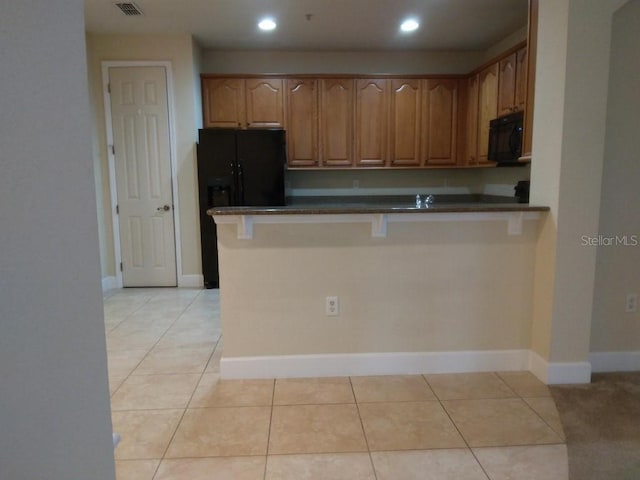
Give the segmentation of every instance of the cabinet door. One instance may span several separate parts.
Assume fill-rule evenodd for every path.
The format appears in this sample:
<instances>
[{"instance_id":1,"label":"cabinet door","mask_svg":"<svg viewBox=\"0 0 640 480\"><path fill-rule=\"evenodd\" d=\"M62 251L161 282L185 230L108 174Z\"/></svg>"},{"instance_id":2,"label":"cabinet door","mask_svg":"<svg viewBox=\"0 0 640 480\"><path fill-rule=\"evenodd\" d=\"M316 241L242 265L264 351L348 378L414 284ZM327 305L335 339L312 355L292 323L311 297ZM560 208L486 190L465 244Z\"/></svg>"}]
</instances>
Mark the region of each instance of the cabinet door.
<instances>
[{"instance_id":1,"label":"cabinet door","mask_svg":"<svg viewBox=\"0 0 640 480\"><path fill-rule=\"evenodd\" d=\"M457 164L456 149L458 98L458 79L431 79L423 81L423 162L424 166L439 165L453 165Z\"/></svg>"},{"instance_id":2,"label":"cabinet door","mask_svg":"<svg viewBox=\"0 0 640 480\"><path fill-rule=\"evenodd\" d=\"M353 162L354 104L354 79L320 79L320 118L321 166L352 166Z\"/></svg>"},{"instance_id":3,"label":"cabinet door","mask_svg":"<svg viewBox=\"0 0 640 480\"><path fill-rule=\"evenodd\" d=\"M318 153L318 98L317 79L286 79L287 103L287 160L289 167L302 167L317 166L319 158Z\"/></svg>"},{"instance_id":4,"label":"cabinet door","mask_svg":"<svg viewBox=\"0 0 640 480\"><path fill-rule=\"evenodd\" d=\"M515 106L518 112L525 110L527 94L527 71L528 61L527 48L525 47L517 51L516 58L516 69L515 92Z\"/></svg>"},{"instance_id":5,"label":"cabinet door","mask_svg":"<svg viewBox=\"0 0 640 480\"><path fill-rule=\"evenodd\" d=\"M357 79L356 84L357 89L356 102L355 140L356 154L356 166L382 167L387 165L388 153L387 149L388 143L388 81L384 79Z\"/></svg>"},{"instance_id":6,"label":"cabinet door","mask_svg":"<svg viewBox=\"0 0 640 480\"><path fill-rule=\"evenodd\" d=\"M498 116L506 115L515 111L516 83L516 52L503 59L499 63L499 81L498 104Z\"/></svg>"},{"instance_id":7,"label":"cabinet door","mask_svg":"<svg viewBox=\"0 0 640 480\"><path fill-rule=\"evenodd\" d=\"M221 78L202 78L203 122L204 128L213 127L217 127L238 128L244 126L245 118L245 84L243 79Z\"/></svg>"},{"instance_id":8,"label":"cabinet door","mask_svg":"<svg viewBox=\"0 0 640 480\"><path fill-rule=\"evenodd\" d=\"M459 105L458 153L459 165L477 165L478 137L478 90L479 76L476 74L460 82L459 87L460 98Z\"/></svg>"},{"instance_id":9,"label":"cabinet door","mask_svg":"<svg viewBox=\"0 0 640 480\"><path fill-rule=\"evenodd\" d=\"M477 155L479 164L493 164L487 160L489 133L489 122L497 117L498 91L498 64L496 63L483 70L479 75L478 92L479 97L478 110L478 153Z\"/></svg>"},{"instance_id":10,"label":"cabinet door","mask_svg":"<svg viewBox=\"0 0 640 480\"><path fill-rule=\"evenodd\" d=\"M421 88L420 79L408 80L395 79L391 81L390 104L391 113L390 117L391 125L390 135L391 155L391 164L395 166L420 166L421 126Z\"/></svg>"},{"instance_id":11,"label":"cabinet door","mask_svg":"<svg viewBox=\"0 0 640 480\"><path fill-rule=\"evenodd\" d=\"M283 89L283 79L245 79L246 89L246 120L248 128L284 128Z\"/></svg>"}]
</instances>

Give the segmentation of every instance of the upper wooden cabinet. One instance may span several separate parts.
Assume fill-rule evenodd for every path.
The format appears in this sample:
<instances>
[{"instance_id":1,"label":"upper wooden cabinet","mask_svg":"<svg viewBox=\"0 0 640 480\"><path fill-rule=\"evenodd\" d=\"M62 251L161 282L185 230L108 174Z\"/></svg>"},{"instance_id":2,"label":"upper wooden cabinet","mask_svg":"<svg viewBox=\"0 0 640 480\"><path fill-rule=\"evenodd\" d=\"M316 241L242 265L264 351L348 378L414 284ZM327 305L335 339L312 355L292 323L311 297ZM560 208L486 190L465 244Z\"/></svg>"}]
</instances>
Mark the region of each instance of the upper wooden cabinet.
<instances>
[{"instance_id":1,"label":"upper wooden cabinet","mask_svg":"<svg viewBox=\"0 0 640 480\"><path fill-rule=\"evenodd\" d=\"M388 155L388 105L389 101L388 84L387 79L357 79L356 84L356 108L355 131L355 160L357 166L383 167L387 165Z\"/></svg>"},{"instance_id":2,"label":"upper wooden cabinet","mask_svg":"<svg viewBox=\"0 0 640 480\"><path fill-rule=\"evenodd\" d=\"M434 165L457 165L457 157L458 97L458 79L431 79L423 81L423 143L422 148L423 164L427 166Z\"/></svg>"},{"instance_id":3,"label":"upper wooden cabinet","mask_svg":"<svg viewBox=\"0 0 640 480\"><path fill-rule=\"evenodd\" d=\"M286 79L286 86L287 106L286 111L287 127L287 165L294 167L313 167L319 165L318 142L318 81L314 79Z\"/></svg>"},{"instance_id":4,"label":"upper wooden cabinet","mask_svg":"<svg viewBox=\"0 0 640 480\"><path fill-rule=\"evenodd\" d=\"M492 163L487 160L489 135L489 122L497 117L498 109L498 64L492 64L479 73L478 80L478 131L478 151L477 156L478 160L478 164L488 164Z\"/></svg>"},{"instance_id":5,"label":"upper wooden cabinet","mask_svg":"<svg viewBox=\"0 0 640 480\"><path fill-rule=\"evenodd\" d=\"M515 94L515 106L518 111L524 111L527 101L527 88L528 66L529 59L528 58L528 51L525 46L516 52L516 71Z\"/></svg>"},{"instance_id":6,"label":"upper wooden cabinet","mask_svg":"<svg viewBox=\"0 0 640 480\"><path fill-rule=\"evenodd\" d=\"M248 128L284 128L283 79L267 78L264 79L245 79L246 110L246 122Z\"/></svg>"},{"instance_id":7,"label":"upper wooden cabinet","mask_svg":"<svg viewBox=\"0 0 640 480\"><path fill-rule=\"evenodd\" d=\"M510 55L499 62L498 106L498 116L502 116L511 113L515 110L516 73L516 54L515 52Z\"/></svg>"},{"instance_id":8,"label":"upper wooden cabinet","mask_svg":"<svg viewBox=\"0 0 640 480\"><path fill-rule=\"evenodd\" d=\"M536 69L528 50L522 43L489 64L465 76L457 75L436 78L392 75L373 78L362 75L308 75L254 76L202 75L202 91L204 127L251 128L286 128L288 168L425 168L495 166L487 158L490 121L499 116L525 110L525 146L530 152L532 115L532 82L527 72Z\"/></svg>"},{"instance_id":9,"label":"upper wooden cabinet","mask_svg":"<svg viewBox=\"0 0 640 480\"><path fill-rule=\"evenodd\" d=\"M422 93L421 80L417 79L392 79L391 83L390 98L390 136L389 140L391 147L391 164L395 166L421 166L421 161L422 127L421 129Z\"/></svg>"},{"instance_id":10,"label":"upper wooden cabinet","mask_svg":"<svg viewBox=\"0 0 640 480\"><path fill-rule=\"evenodd\" d=\"M319 81L320 109L319 115L320 119L320 143L321 147L320 162L322 166L335 167L347 167L353 165L354 140L354 107L355 103L354 80L341 78L332 79L324 78Z\"/></svg>"},{"instance_id":11,"label":"upper wooden cabinet","mask_svg":"<svg viewBox=\"0 0 640 480\"><path fill-rule=\"evenodd\" d=\"M205 128L212 127L245 128L284 128L283 90L283 80L270 78L266 79L256 78L239 79L235 78L219 78L203 77L202 82L203 108L203 124Z\"/></svg>"},{"instance_id":12,"label":"upper wooden cabinet","mask_svg":"<svg viewBox=\"0 0 640 480\"><path fill-rule=\"evenodd\" d=\"M202 94L204 123L204 127L216 127L239 128L243 126L246 121L245 108L245 79L221 78L202 78Z\"/></svg>"},{"instance_id":13,"label":"upper wooden cabinet","mask_svg":"<svg viewBox=\"0 0 640 480\"><path fill-rule=\"evenodd\" d=\"M472 166L477 164L478 144L478 114L479 92L479 75L475 74L464 80L460 81L459 96L458 147L458 156L460 165Z\"/></svg>"},{"instance_id":14,"label":"upper wooden cabinet","mask_svg":"<svg viewBox=\"0 0 640 480\"><path fill-rule=\"evenodd\" d=\"M524 110L526 101L527 73L527 53L526 46L506 57L499 62L499 81L498 104L498 116L506 115L515 112Z\"/></svg>"}]
</instances>

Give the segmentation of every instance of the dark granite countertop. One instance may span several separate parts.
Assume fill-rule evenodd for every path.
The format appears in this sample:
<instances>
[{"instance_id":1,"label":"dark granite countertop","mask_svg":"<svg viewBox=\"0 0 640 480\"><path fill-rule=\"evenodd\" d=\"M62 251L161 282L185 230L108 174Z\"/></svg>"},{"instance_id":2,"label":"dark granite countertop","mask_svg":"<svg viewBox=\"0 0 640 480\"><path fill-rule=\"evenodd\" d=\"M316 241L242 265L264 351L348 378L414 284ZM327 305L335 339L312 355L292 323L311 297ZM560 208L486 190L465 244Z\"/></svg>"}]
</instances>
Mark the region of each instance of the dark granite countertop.
<instances>
[{"instance_id":1,"label":"dark granite countertop","mask_svg":"<svg viewBox=\"0 0 640 480\"><path fill-rule=\"evenodd\" d=\"M306 197L288 198L286 206L266 206L258 207L246 206L214 207L207 211L207 215L290 215L313 214L317 215L328 214L384 214L407 213L464 213L487 212L517 212L548 211L549 207L532 205L525 203L517 203L517 199L513 197L505 197L476 194L468 195L434 195L434 202L427 206L423 204L419 209L415 204L415 197L401 196L350 197Z\"/></svg>"}]
</instances>

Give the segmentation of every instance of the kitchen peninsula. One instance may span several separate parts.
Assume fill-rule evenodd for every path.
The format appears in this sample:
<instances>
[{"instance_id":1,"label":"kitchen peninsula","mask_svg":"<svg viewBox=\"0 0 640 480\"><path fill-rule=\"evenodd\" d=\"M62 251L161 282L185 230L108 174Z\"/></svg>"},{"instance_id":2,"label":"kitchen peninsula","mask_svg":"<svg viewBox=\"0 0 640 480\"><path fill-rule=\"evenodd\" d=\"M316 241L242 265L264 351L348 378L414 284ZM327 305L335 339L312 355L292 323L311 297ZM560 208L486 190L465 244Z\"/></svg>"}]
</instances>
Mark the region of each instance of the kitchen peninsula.
<instances>
[{"instance_id":1,"label":"kitchen peninsula","mask_svg":"<svg viewBox=\"0 0 640 480\"><path fill-rule=\"evenodd\" d=\"M407 197L401 201L308 202L280 207L221 207L208 210L217 225L220 274L221 315L224 341L221 375L227 378L288 377L422 373L527 369L529 365L533 281L538 224L549 208L516 203L502 203L491 198L466 198L454 203L437 200L432 204L418 206Z\"/></svg>"}]
</instances>

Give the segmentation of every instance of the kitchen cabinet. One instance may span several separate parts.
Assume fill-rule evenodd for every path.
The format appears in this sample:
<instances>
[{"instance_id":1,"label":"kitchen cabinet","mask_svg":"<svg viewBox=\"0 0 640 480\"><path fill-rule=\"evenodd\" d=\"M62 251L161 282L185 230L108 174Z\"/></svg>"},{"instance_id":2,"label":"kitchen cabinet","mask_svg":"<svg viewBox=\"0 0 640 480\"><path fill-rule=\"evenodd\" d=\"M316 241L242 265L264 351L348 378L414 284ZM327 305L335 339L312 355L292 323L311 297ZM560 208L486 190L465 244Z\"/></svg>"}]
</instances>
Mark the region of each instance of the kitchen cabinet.
<instances>
[{"instance_id":1,"label":"kitchen cabinet","mask_svg":"<svg viewBox=\"0 0 640 480\"><path fill-rule=\"evenodd\" d=\"M245 108L245 80L234 78L202 78L203 123L205 128L216 127L238 128L244 126L246 121Z\"/></svg>"},{"instance_id":2,"label":"kitchen cabinet","mask_svg":"<svg viewBox=\"0 0 640 480\"><path fill-rule=\"evenodd\" d=\"M291 167L317 167L319 163L318 140L319 121L318 112L318 79L286 79L286 110L287 136L287 164Z\"/></svg>"},{"instance_id":3,"label":"kitchen cabinet","mask_svg":"<svg viewBox=\"0 0 640 480\"><path fill-rule=\"evenodd\" d=\"M515 104L517 111L524 111L527 103L527 75L529 58L528 60L528 51L526 47L524 47L516 52L516 71L515 94Z\"/></svg>"},{"instance_id":4,"label":"kitchen cabinet","mask_svg":"<svg viewBox=\"0 0 640 480\"><path fill-rule=\"evenodd\" d=\"M283 89L283 79L269 78L219 78L203 77L202 82L203 108L203 124L205 128L214 127L239 128L284 128Z\"/></svg>"},{"instance_id":5,"label":"kitchen cabinet","mask_svg":"<svg viewBox=\"0 0 640 480\"><path fill-rule=\"evenodd\" d=\"M336 78L322 78L319 82L320 110L319 114L320 120L319 134L321 147L320 156L320 162L322 166L331 167L347 167L353 165L354 139L354 110L355 96L354 79Z\"/></svg>"},{"instance_id":6,"label":"kitchen cabinet","mask_svg":"<svg viewBox=\"0 0 640 480\"><path fill-rule=\"evenodd\" d=\"M472 166L477 164L478 144L478 113L479 91L479 75L475 74L460 82L459 92L460 92L458 132L458 152L459 164L463 166Z\"/></svg>"},{"instance_id":7,"label":"kitchen cabinet","mask_svg":"<svg viewBox=\"0 0 640 480\"><path fill-rule=\"evenodd\" d=\"M356 107L355 130L355 165L362 167L383 167L387 165L388 155L388 106L389 100L388 83L386 79L356 79Z\"/></svg>"},{"instance_id":8,"label":"kitchen cabinet","mask_svg":"<svg viewBox=\"0 0 640 480\"><path fill-rule=\"evenodd\" d=\"M391 147L391 165L396 166L421 166L422 122L422 87L420 79L392 79L391 83L390 96L390 125L389 140Z\"/></svg>"},{"instance_id":9,"label":"kitchen cabinet","mask_svg":"<svg viewBox=\"0 0 640 480\"><path fill-rule=\"evenodd\" d=\"M525 109L526 99L527 53L526 46L502 59L499 63L499 82L498 105L498 116L502 116Z\"/></svg>"},{"instance_id":10,"label":"kitchen cabinet","mask_svg":"<svg viewBox=\"0 0 640 480\"><path fill-rule=\"evenodd\" d=\"M449 166L456 165L458 114L458 79L430 79L423 81L423 131L422 146L423 166Z\"/></svg>"},{"instance_id":11,"label":"kitchen cabinet","mask_svg":"<svg viewBox=\"0 0 640 480\"><path fill-rule=\"evenodd\" d=\"M499 62L498 109L498 116L506 115L515 111L516 72L516 53L514 52Z\"/></svg>"},{"instance_id":12,"label":"kitchen cabinet","mask_svg":"<svg viewBox=\"0 0 640 480\"><path fill-rule=\"evenodd\" d=\"M246 112L246 126L249 128L284 128L283 85L283 79L277 78L255 78L245 80Z\"/></svg>"},{"instance_id":13,"label":"kitchen cabinet","mask_svg":"<svg viewBox=\"0 0 640 480\"><path fill-rule=\"evenodd\" d=\"M478 149L477 157L479 165L488 165L493 163L487 160L489 135L489 122L497 117L498 109L498 64L494 63L483 70L479 73L478 86L478 123L477 127L478 135Z\"/></svg>"},{"instance_id":14,"label":"kitchen cabinet","mask_svg":"<svg viewBox=\"0 0 640 480\"><path fill-rule=\"evenodd\" d=\"M525 153L531 144L532 102L532 81L527 72L536 69L530 51L524 43L506 52L491 63L465 75L431 78L427 76L305 75L254 76L202 75L202 91L204 127L251 128L284 128L287 136L287 164L289 168L425 168L493 166L487 159L489 132L489 122L499 116L525 110Z\"/></svg>"}]
</instances>

